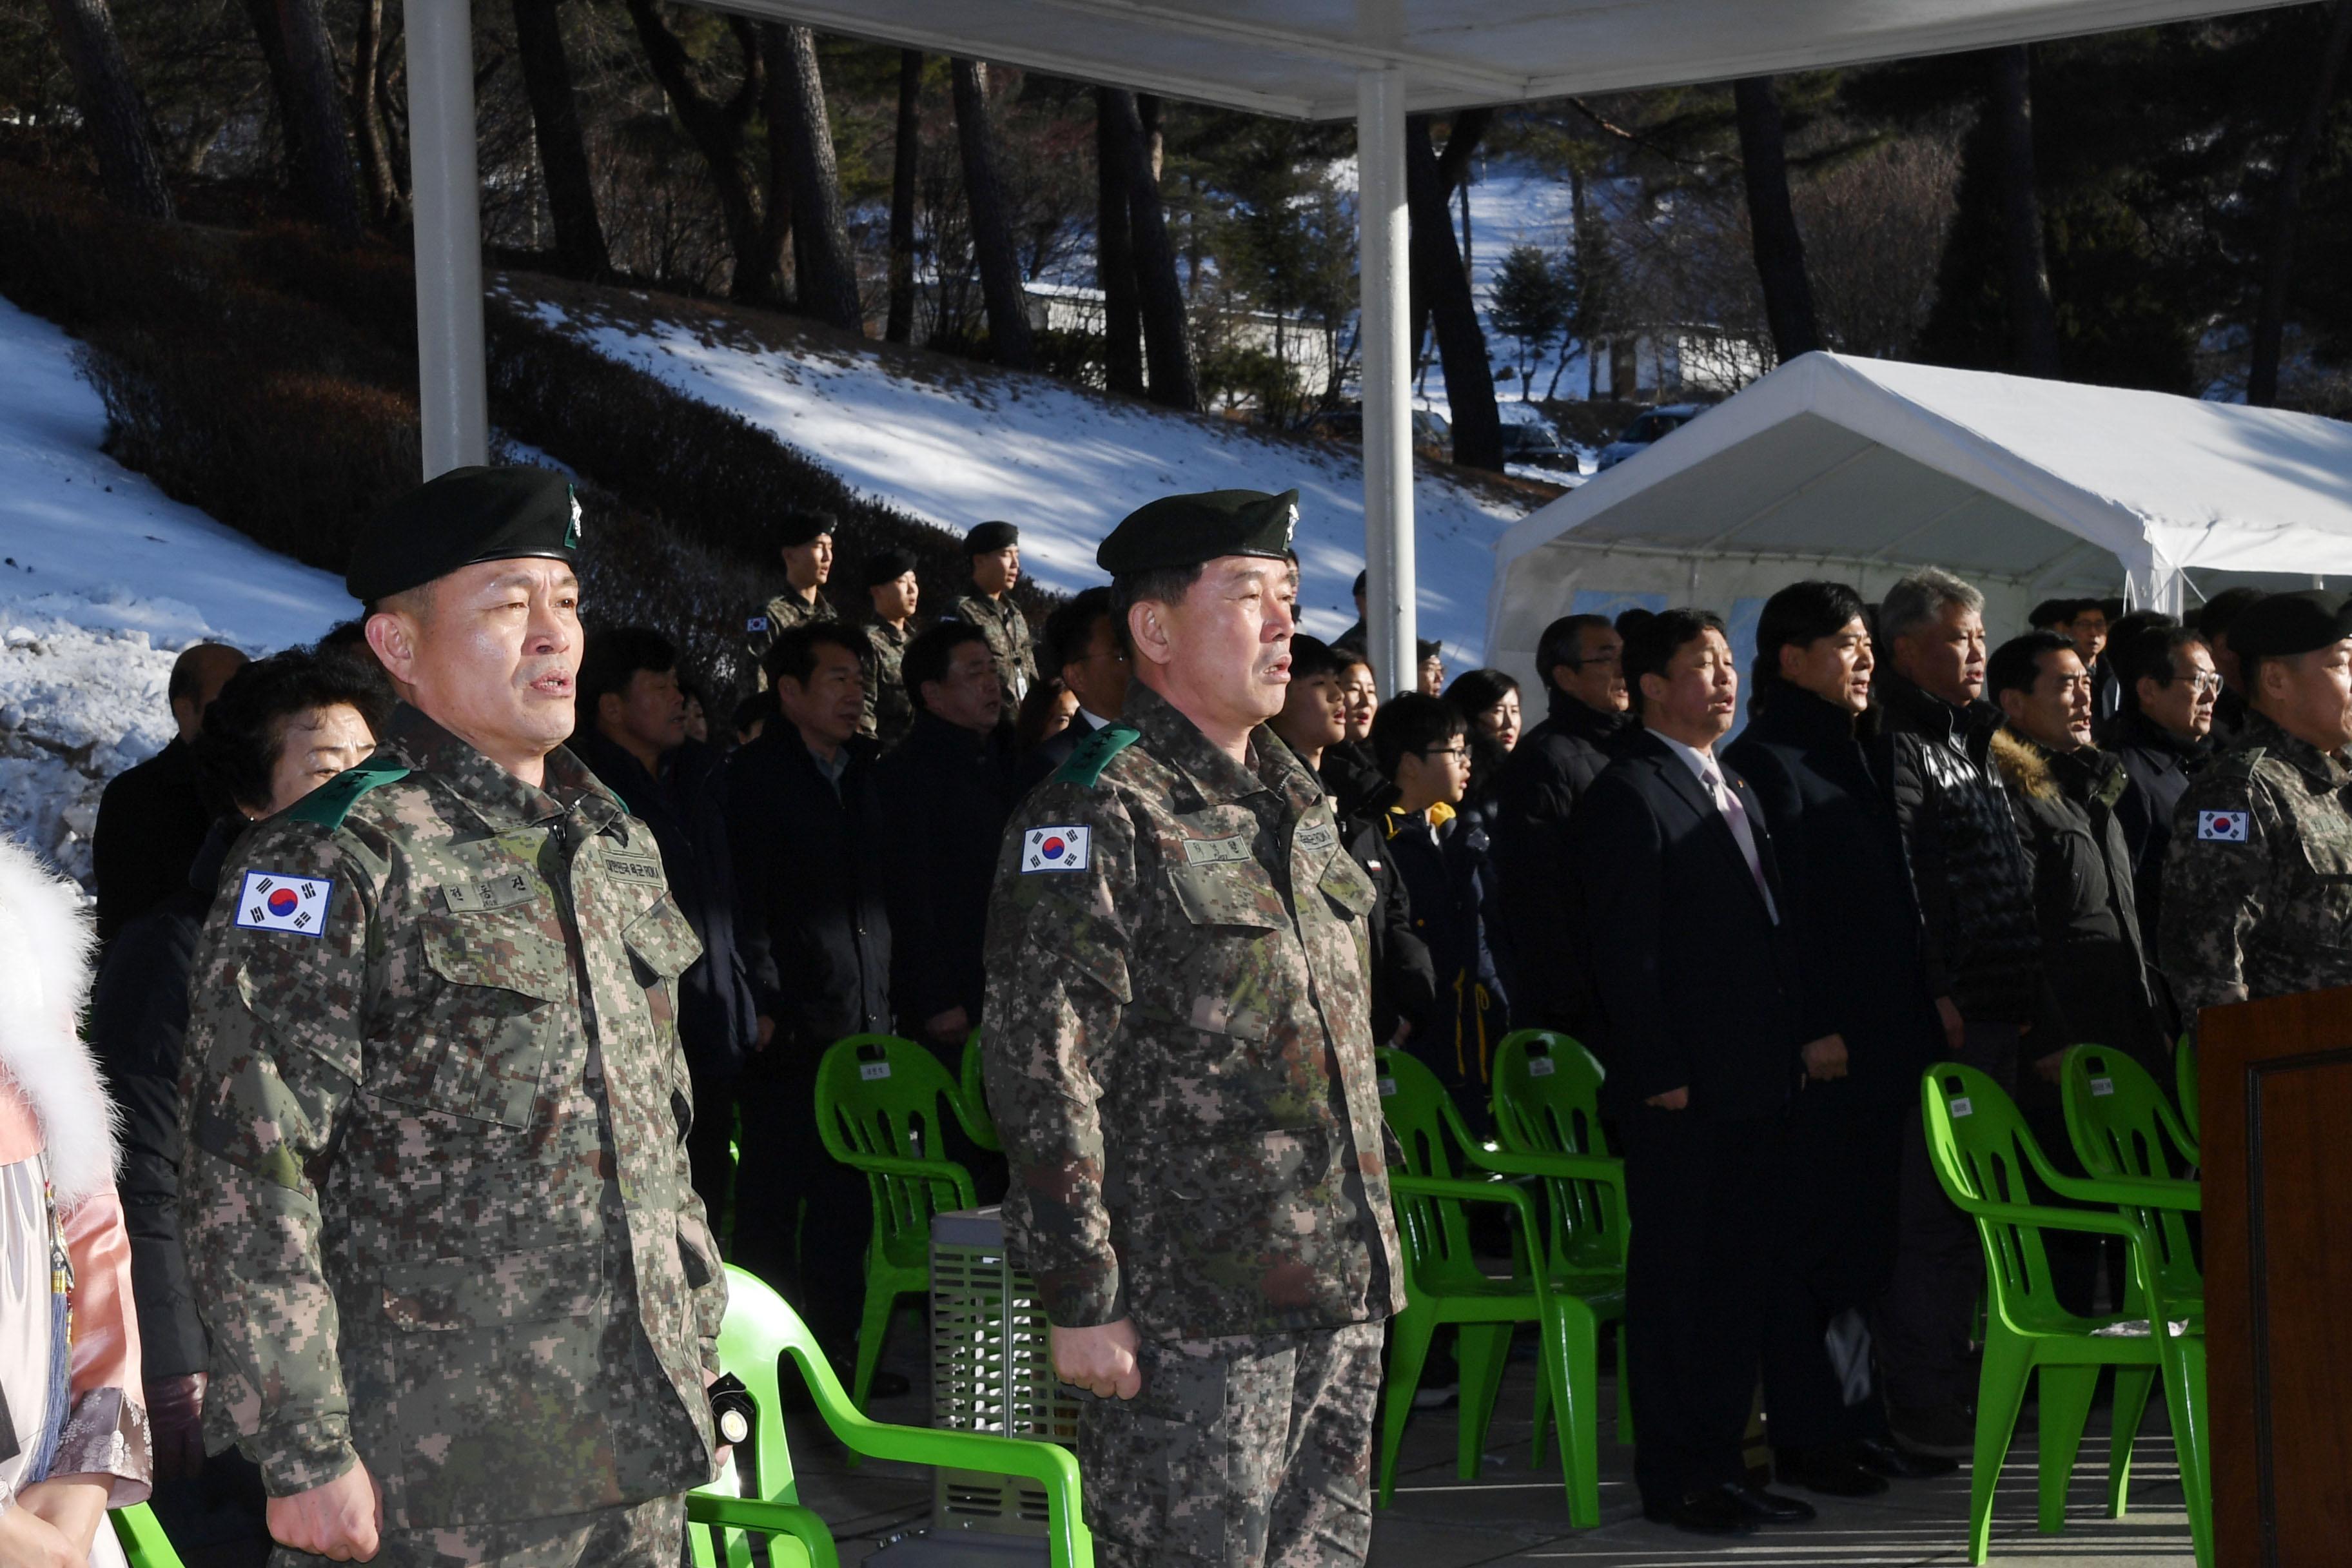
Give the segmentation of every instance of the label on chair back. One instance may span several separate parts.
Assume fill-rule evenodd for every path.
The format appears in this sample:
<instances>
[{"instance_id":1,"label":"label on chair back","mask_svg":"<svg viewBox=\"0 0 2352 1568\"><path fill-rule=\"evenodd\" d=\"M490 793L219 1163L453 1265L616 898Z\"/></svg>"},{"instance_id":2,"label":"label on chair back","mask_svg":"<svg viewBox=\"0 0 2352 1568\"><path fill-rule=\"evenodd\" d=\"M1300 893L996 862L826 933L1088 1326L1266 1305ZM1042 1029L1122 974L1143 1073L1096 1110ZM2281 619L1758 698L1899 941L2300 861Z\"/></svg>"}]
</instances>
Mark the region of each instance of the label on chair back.
<instances>
[{"instance_id":1,"label":"label on chair back","mask_svg":"<svg viewBox=\"0 0 2352 1568\"><path fill-rule=\"evenodd\" d=\"M1962 1118L1971 1115L1973 1110L1972 1101L1967 1097L1956 1097L1948 1102L1948 1113L1955 1118Z\"/></svg>"},{"instance_id":2,"label":"label on chair back","mask_svg":"<svg viewBox=\"0 0 2352 1568\"><path fill-rule=\"evenodd\" d=\"M2111 1078L2101 1077L2089 1079L2090 1092L2095 1097L2111 1096L2114 1092L2114 1083Z\"/></svg>"},{"instance_id":3,"label":"label on chair back","mask_svg":"<svg viewBox=\"0 0 2352 1568\"><path fill-rule=\"evenodd\" d=\"M867 1081L876 1081L888 1079L891 1075L891 1067L887 1061L860 1063L859 1069L861 1079Z\"/></svg>"},{"instance_id":4,"label":"label on chair back","mask_svg":"<svg viewBox=\"0 0 2352 1568\"><path fill-rule=\"evenodd\" d=\"M1529 1076L1535 1078L1552 1076L1556 1070L1556 1063L1549 1058L1531 1058L1528 1061L1527 1069Z\"/></svg>"},{"instance_id":5,"label":"label on chair back","mask_svg":"<svg viewBox=\"0 0 2352 1568\"><path fill-rule=\"evenodd\" d=\"M1382 1099L1393 1097L1397 1091L1396 1080L1391 1077L1382 1077L1378 1079L1379 1093Z\"/></svg>"}]
</instances>

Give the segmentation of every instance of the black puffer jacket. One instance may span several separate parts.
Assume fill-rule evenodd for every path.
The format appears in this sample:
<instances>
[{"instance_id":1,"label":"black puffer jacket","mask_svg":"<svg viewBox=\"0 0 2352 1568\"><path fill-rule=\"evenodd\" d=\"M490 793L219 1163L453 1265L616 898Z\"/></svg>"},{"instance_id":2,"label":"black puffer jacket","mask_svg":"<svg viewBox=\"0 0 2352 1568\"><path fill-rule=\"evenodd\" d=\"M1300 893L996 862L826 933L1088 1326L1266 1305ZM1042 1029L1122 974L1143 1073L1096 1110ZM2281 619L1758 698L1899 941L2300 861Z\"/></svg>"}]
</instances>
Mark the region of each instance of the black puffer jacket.
<instances>
[{"instance_id":1,"label":"black puffer jacket","mask_svg":"<svg viewBox=\"0 0 2352 1568\"><path fill-rule=\"evenodd\" d=\"M1498 776L1486 818L1500 878L1502 922L1524 984L1513 999L1519 1020L1526 1026L1580 1031L1591 1025L1585 966L1573 949L1571 900L1574 887L1566 850L1568 824L1572 810L1637 727L1626 713L1601 712L1554 687L1546 720L1522 736Z\"/></svg>"},{"instance_id":2,"label":"black puffer jacket","mask_svg":"<svg viewBox=\"0 0 2352 1568\"><path fill-rule=\"evenodd\" d=\"M1878 679L1883 730L1890 747L1888 780L1926 930L1925 955L1930 995L1951 997L1964 1018L2025 1025L2037 1018L2044 994L2032 878L2003 785L1988 763L1988 750L2000 716L1986 704L1962 710L1888 672Z\"/></svg>"}]
</instances>

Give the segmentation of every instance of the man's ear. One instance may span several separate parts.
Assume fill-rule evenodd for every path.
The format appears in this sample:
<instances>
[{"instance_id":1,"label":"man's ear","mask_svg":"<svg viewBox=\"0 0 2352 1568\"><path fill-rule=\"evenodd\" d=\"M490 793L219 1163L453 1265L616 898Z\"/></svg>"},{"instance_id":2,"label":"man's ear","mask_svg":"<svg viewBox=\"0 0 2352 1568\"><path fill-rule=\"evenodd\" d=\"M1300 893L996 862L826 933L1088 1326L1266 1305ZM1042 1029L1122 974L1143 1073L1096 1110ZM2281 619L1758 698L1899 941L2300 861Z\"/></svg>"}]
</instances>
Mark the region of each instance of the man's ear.
<instances>
[{"instance_id":1,"label":"man's ear","mask_svg":"<svg viewBox=\"0 0 2352 1568\"><path fill-rule=\"evenodd\" d=\"M368 616L363 630L365 640L394 681L403 686L414 686L417 656L418 626L413 617L398 610L379 609Z\"/></svg>"},{"instance_id":2,"label":"man's ear","mask_svg":"<svg viewBox=\"0 0 2352 1568\"><path fill-rule=\"evenodd\" d=\"M1172 660L1172 648L1168 631L1168 606L1157 601L1146 599L1132 605L1127 613L1130 646L1141 657L1157 665L1165 666Z\"/></svg>"},{"instance_id":3,"label":"man's ear","mask_svg":"<svg viewBox=\"0 0 2352 1568\"><path fill-rule=\"evenodd\" d=\"M593 718L597 725L618 727L622 721L625 709L625 700L621 693L609 690L600 694L596 701Z\"/></svg>"},{"instance_id":4,"label":"man's ear","mask_svg":"<svg viewBox=\"0 0 2352 1568\"><path fill-rule=\"evenodd\" d=\"M2006 719L2012 723L2021 723L2029 694L2015 689L2003 689L1998 694L1997 702Z\"/></svg>"}]
</instances>

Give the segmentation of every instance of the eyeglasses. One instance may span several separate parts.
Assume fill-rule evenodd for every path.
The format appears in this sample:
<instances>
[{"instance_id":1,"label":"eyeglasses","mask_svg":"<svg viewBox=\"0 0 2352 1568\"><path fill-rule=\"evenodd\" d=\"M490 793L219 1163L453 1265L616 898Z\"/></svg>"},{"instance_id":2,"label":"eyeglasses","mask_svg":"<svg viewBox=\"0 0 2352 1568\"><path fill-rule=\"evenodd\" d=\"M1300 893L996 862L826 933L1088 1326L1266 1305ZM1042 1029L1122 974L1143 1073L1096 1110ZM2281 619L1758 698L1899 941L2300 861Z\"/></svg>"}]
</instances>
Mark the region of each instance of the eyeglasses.
<instances>
[{"instance_id":1,"label":"eyeglasses","mask_svg":"<svg viewBox=\"0 0 2352 1568\"><path fill-rule=\"evenodd\" d=\"M2190 685L2194 692L2200 695L2217 694L2224 688L2223 679L2217 673L2204 673L2192 678L2183 677L2179 679Z\"/></svg>"},{"instance_id":2,"label":"eyeglasses","mask_svg":"<svg viewBox=\"0 0 2352 1568\"><path fill-rule=\"evenodd\" d=\"M1469 760L1471 754L1467 746L1459 743L1447 748L1429 748L1423 754L1433 758L1446 758L1464 761Z\"/></svg>"}]
</instances>

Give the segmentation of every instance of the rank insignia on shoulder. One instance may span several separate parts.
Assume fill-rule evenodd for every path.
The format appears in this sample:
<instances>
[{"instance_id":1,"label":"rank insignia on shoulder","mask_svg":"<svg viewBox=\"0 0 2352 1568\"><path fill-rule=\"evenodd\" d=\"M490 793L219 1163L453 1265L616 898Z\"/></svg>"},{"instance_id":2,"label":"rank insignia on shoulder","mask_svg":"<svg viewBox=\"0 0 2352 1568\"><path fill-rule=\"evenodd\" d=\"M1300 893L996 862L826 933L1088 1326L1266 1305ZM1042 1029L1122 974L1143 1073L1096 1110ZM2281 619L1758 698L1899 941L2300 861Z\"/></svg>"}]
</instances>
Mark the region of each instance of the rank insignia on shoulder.
<instances>
[{"instance_id":1,"label":"rank insignia on shoulder","mask_svg":"<svg viewBox=\"0 0 2352 1568\"><path fill-rule=\"evenodd\" d=\"M745 629L747 633L760 633L769 630L769 618L763 615L748 617Z\"/></svg>"},{"instance_id":2,"label":"rank insignia on shoulder","mask_svg":"<svg viewBox=\"0 0 2352 1568\"><path fill-rule=\"evenodd\" d=\"M1090 829L1082 826L1062 826L1033 828L1025 831L1021 866L1024 872L1081 871L1087 867Z\"/></svg>"},{"instance_id":3,"label":"rank insignia on shoulder","mask_svg":"<svg viewBox=\"0 0 2352 1568\"><path fill-rule=\"evenodd\" d=\"M2200 810L2198 823L2199 840L2240 843L2248 842L2249 827L2249 814L2242 810Z\"/></svg>"},{"instance_id":4,"label":"rank insignia on shoulder","mask_svg":"<svg viewBox=\"0 0 2352 1568\"><path fill-rule=\"evenodd\" d=\"M315 938L322 936L332 884L329 878L302 877L254 869L243 873L233 924L243 929L277 931Z\"/></svg>"}]
</instances>

